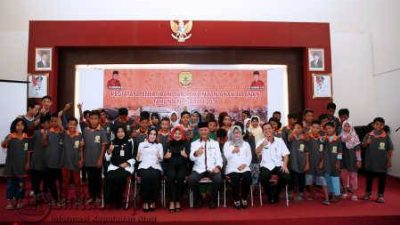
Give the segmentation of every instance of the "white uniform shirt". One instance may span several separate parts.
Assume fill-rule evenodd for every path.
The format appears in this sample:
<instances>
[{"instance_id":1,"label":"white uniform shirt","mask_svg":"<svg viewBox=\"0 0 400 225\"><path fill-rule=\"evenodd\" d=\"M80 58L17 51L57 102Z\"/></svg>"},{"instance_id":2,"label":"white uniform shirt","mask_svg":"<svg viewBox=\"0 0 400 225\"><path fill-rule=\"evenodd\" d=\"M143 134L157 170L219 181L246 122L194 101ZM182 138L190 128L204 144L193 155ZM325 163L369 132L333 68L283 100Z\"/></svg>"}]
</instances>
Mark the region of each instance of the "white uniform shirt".
<instances>
[{"instance_id":1,"label":"white uniform shirt","mask_svg":"<svg viewBox=\"0 0 400 225\"><path fill-rule=\"evenodd\" d=\"M213 170L218 166L222 169L223 165L223 162L218 142L211 139L208 139L208 141L201 141L200 139L191 143L191 147L190 158L194 163L193 170L194 171L201 174L207 171L211 172ZM194 156L194 153L201 147L205 147L205 152L199 156Z\"/></svg>"},{"instance_id":2,"label":"white uniform shirt","mask_svg":"<svg viewBox=\"0 0 400 225\"><path fill-rule=\"evenodd\" d=\"M290 154L290 153L287 147L282 138L274 137L274 141L272 143L268 142L268 143L263 149L261 153L262 159L260 165L260 167L264 167L270 170L274 169L275 167L279 167L283 166L283 157ZM262 138L256 145L257 147L261 145L266 138Z\"/></svg>"},{"instance_id":3,"label":"white uniform shirt","mask_svg":"<svg viewBox=\"0 0 400 225\"><path fill-rule=\"evenodd\" d=\"M228 174L234 172L238 173L242 173L250 170L249 166L252 160L252 154L250 146L247 141L243 141L242 146L240 146L240 151L237 153L233 153L234 147L235 147L231 141L227 141L224 145L223 151L224 155L227 160L227 166L226 164L225 174ZM243 170L239 171L238 167L243 164L246 164L246 166Z\"/></svg>"},{"instance_id":4,"label":"white uniform shirt","mask_svg":"<svg viewBox=\"0 0 400 225\"><path fill-rule=\"evenodd\" d=\"M162 161L163 157L163 149L162 144L158 143L150 143L146 141L140 143L138 149L138 161L140 161L140 163L138 169L147 169L151 167L158 170L162 171L162 168L160 162Z\"/></svg>"}]
</instances>

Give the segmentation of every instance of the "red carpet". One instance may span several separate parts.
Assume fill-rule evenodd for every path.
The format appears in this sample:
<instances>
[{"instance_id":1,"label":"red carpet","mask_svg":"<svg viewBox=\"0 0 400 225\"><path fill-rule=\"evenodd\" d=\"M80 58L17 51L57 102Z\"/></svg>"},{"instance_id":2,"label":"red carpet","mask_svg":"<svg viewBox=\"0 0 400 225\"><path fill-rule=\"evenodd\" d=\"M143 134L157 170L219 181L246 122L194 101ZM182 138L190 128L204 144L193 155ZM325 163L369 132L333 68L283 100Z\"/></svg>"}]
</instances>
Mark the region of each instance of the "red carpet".
<instances>
[{"instance_id":1,"label":"red carpet","mask_svg":"<svg viewBox=\"0 0 400 225\"><path fill-rule=\"evenodd\" d=\"M261 208L255 198L256 207L245 210L237 210L230 207L211 210L207 208L199 209L185 209L180 213L170 213L164 209L159 209L154 212L144 213L139 210L133 210L131 206L129 210L114 210L92 209L82 207L78 209L50 209L46 205L34 210L30 209L8 211L4 210L5 202L4 194L0 201L0 220L2 224L22 224L36 221L40 224L85 224L92 223L117 224L117 222L129 224L137 223L150 224L206 224L208 225L219 224L227 225L232 224L252 225L263 224L270 224L291 225L295 224L314 225L337 224L344 225L348 224L355 225L379 225L400 224L400 179L388 178L387 188L385 195L386 203L380 204L369 201L363 201L353 202L350 200L343 200L338 203L333 203L329 206L324 206L317 201L291 202L290 207L286 208L282 202L277 205L265 205ZM5 194L5 185L3 181L0 185L0 192ZM363 191L363 187L360 187L360 196ZM364 179L359 181L363 185ZM40 220L45 217L43 221Z\"/></svg>"}]
</instances>

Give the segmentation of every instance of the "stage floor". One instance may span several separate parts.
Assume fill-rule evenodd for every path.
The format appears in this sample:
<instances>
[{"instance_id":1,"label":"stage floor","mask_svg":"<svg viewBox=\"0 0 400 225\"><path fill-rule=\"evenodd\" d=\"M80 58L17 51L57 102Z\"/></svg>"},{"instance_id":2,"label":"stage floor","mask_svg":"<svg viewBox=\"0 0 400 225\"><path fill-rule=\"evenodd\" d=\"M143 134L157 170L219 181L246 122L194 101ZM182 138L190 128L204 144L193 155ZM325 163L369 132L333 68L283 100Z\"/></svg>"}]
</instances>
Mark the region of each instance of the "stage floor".
<instances>
[{"instance_id":1,"label":"stage floor","mask_svg":"<svg viewBox=\"0 0 400 225\"><path fill-rule=\"evenodd\" d=\"M0 222L3 224L12 224L16 222L21 225L25 222L37 222L41 224L70 224L107 223L116 224L120 222L128 224L137 223L154 224L158 223L163 224L206 224L210 225L215 224L278 224L282 225L289 224L291 225L296 224L313 225L318 224L325 225L325 223L343 225L347 224L356 225L375 224L380 225L400 223L400 179L388 178L387 189L385 196L386 203L381 204L370 201L362 201L354 202L350 200L342 200L337 203L333 203L329 206L322 205L319 200L296 202L292 201L287 209L283 201L275 205L264 204L261 208L256 197L255 200L255 207L244 210L239 210L233 209L230 205L226 208L220 208L212 210L205 207L201 209L184 209L179 213L171 213L164 209L159 209L154 212L145 213L140 210L135 210L131 207L127 210L114 210L96 209L85 207L65 209L54 208L44 205L36 209L28 209L8 211L4 209L6 202L4 195L5 193L5 184L3 180L0 185L0 191L2 195L0 202ZM359 195L362 195L364 179L360 178L361 185Z\"/></svg>"}]
</instances>

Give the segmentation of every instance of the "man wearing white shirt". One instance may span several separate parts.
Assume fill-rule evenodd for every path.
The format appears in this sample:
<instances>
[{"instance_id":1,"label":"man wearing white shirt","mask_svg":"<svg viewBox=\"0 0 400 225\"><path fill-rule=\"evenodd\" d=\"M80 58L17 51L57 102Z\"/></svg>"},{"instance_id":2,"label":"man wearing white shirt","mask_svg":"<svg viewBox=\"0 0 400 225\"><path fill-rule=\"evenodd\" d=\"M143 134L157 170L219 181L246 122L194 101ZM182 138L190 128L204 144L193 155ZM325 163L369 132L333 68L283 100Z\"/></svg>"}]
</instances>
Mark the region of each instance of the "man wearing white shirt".
<instances>
[{"instance_id":1,"label":"man wearing white shirt","mask_svg":"<svg viewBox=\"0 0 400 225\"><path fill-rule=\"evenodd\" d=\"M257 146L256 151L257 155L262 157L260 165L260 172L259 181L266 191L268 196L268 199L271 204L276 203L279 199L279 195L282 188L287 183L289 179L288 160L289 152L283 139L274 136L274 131L270 123L265 123L262 127L265 138L261 139L256 145ZM270 180L273 175L278 175L278 182L275 186Z\"/></svg>"},{"instance_id":2,"label":"man wearing white shirt","mask_svg":"<svg viewBox=\"0 0 400 225\"><path fill-rule=\"evenodd\" d=\"M207 122L202 122L198 124L199 135L200 133L200 139L192 142L191 146L190 159L194 162L193 169L189 179L189 185L193 191L193 195L196 208L200 208L202 205L200 197L199 188L199 182L201 178L205 177L209 177L212 181L212 193L209 205L210 208L215 208L218 192L222 183L222 179L221 172L223 164L222 158L218 142L215 141L209 138L209 130Z\"/></svg>"}]
</instances>

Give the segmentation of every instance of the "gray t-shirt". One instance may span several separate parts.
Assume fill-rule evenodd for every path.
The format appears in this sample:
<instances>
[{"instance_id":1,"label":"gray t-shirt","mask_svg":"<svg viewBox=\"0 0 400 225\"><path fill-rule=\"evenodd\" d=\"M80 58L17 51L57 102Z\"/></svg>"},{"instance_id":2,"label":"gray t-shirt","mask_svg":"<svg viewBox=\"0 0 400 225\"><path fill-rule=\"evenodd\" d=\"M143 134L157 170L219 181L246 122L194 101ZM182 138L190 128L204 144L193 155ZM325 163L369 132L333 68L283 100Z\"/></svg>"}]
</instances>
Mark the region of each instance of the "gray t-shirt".
<instances>
[{"instance_id":1,"label":"gray t-shirt","mask_svg":"<svg viewBox=\"0 0 400 225\"><path fill-rule=\"evenodd\" d=\"M64 133L63 140L63 151L62 164L63 168L66 168L70 170L78 171L80 170L79 165L80 158L81 144L83 143L83 139L82 134L78 133L74 135L69 135L68 133Z\"/></svg>"},{"instance_id":2,"label":"gray t-shirt","mask_svg":"<svg viewBox=\"0 0 400 225\"><path fill-rule=\"evenodd\" d=\"M358 170L357 166L356 165L357 160L356 156L356 152L360 150L360 146L359 145L354 147L355 148L349 149L347 148L345 143L342 143L343 149L342 168L348 171L353 172L357 172Z\"/></svg>"},{"instance_id":3,"label":"gray t-shirt","mask_svg":"<svg viewBox=\"0 0 400 225\"><path fill-rule=\"evenodd\" d=\"M336 168L336 164L338 160L337 157L339 153L342 153L342 144L339 137L336 138L338 139L330 141L326 140L324 142L324 172L328 174L330 176L339 176L341 171Z\"/></svg>"},{"instance_id":4,"label":"gray t-shirt","mask_svg":"<svg viewBox=\"0 0 400 225\"><path fill-rule=\"evenodd\" d=\"M25 169L27 153L30 147L30 139L26 137L27 138L20 139L22 140L16 138L12 138L7 147L7 153L4 174L6 176L21 176L26 175L26 171Z\"/></svg>"},{"instance_id":5,"label":"gray t-shirt","mask_svg":"<svg viewBox=\"0 0 400 225\"><path fill-rule=\"evenodd\" d=\"M290 170L291 170L298 173L304 173L305 160L306 154L308 151L305 140L301 139L294 139L288 143L289 145L289 149L290 153L289 158L289 166Z\"/></svg>"},{"instance_id":6,"label":"gray t-shirt","mask_svg":"<svg viewBox=\"0 0 400 225\"><path fill-rule=\"evenodd\" d=\"M92 129L88 127L84 130L83 134L84 140L84 165L87 167L96 167L96 163L101 153L102 145L108 144L107 143L106 131L102 128L100 127L96 129Z\"/></svg>"},{"instance_id":7,"label":"gray t-shirt","mask_svg":"<svg viewBox=\"0 0 400 225\"><path fill-rule=\"evenodd\" d=\"M376 136L371 134L367 134L364 138L363 143L366 143L369 137L371 138L371 144L367 146L366 150L365 151L365 170L373 172L383 173L387 172L387 166L388 158L387 154L389 150L393 150L393 146L392 142L390 138L387 134L381 137L378 133Z\"/></svg>"},{"instance_id":8,"label":"gray t-shirt","mask_svg":"<svg viewBox=\"0 0 400 225\"><path fill-rule=\"evenodd\" d=\"M307 173L314 176L321 176L323 175L323 171L319 168L319 164L323 158L324 147L323 143L320 138L310 138L307 144L309 153L310 165L310 169Z\"/></svg>"},{"instance_id":9,"label":"gray t-shirt","mask_svg":"<svg viewBox=\"0 0 400 225\"><path fill-rule=\"evenodd\" d=\"M62 133L49 130L47 138L48 138L48 144L46 147L46 154L45 152L46 160L45 159L47 168L58 169L62 168L61 167L61 161L63 148L62 145Z\"/></svg>"},{"instance_id":10,"label":"gray t-shirt","mask_svg":"<svg viewBox=\"0 0 400 225\"><path fill-rule=\"evenodd\" d=\"M35 131L32 138L32 150L33 150L31 158L31 165L33 170L44 171L46 167L46 149L42 142L42 138L43 136L41 130L35 130Z\"/></svg>"}]
</instances>

